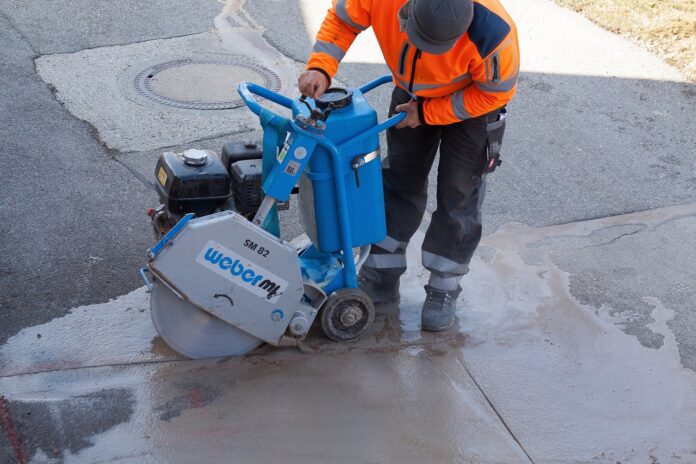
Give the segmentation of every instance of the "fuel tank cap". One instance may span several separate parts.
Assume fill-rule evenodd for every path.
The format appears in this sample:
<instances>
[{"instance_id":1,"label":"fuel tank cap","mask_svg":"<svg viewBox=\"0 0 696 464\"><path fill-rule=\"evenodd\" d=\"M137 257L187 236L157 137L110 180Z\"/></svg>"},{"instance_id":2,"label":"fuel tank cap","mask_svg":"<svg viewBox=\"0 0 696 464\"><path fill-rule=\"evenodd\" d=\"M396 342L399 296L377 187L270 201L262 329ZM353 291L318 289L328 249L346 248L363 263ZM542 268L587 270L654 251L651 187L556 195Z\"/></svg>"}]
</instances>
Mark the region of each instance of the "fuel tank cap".
<instances>
[{"instance_id":1,"label":"fuel tank cap","mask_svg":"<svg viewBox=\"0 0 696 464\"><path fill-rule=\"evenodd\" d=\"M185 151L184 150L183 155L184 163L191 166L201 166L206 164L208 160L208 155L206 151L198 149L189 149Z\"/></svg>"},{"instance_id":2,"label":"fuel tank cap","mask_svg":"<svg viewBox=\"0 0 696 464\"><path fill-rule=\"evenodd\" d=\"M343 108L351 104L352 100L352 91L343 88L333 87L326 90L324 94L315 100L315 103L317 107L323 110L328 108L335 109Z\"/></svg>"}]
</instances>

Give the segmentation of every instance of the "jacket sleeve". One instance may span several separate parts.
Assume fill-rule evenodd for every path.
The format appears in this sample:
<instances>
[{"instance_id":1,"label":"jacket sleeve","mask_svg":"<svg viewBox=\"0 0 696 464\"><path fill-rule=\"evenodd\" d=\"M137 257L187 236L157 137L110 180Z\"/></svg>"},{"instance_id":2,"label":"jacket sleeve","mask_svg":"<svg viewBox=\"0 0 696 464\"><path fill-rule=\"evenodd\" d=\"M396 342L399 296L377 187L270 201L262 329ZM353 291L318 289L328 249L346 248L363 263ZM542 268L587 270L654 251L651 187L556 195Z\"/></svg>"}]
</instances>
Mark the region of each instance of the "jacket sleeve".
<instances>
[{"instance_id":1,"label":"jacket sleeve","mask_svg":"<svg viewBox=\"0 0 696 464\"><path fill-rule=\"evenodd\" d=\"M337 72L339 63L359 33L371 26L371 14L372 0L333 0L333 6L329 9L317 35L315 43L307 64L307 69L319 69L332 78Z\"/></svg>"},{"instance_id":2,"label":"jacket sleeve","mask_svg":"<svg viewBox=\"0 0 696 464\"><path fill-rule=\"evenodd\" d=\"M442 97L427 99L423 102L422 111L423 123L434 125L445 125L480 116L502 107L510 101L516 92L520 64L519 51L516 34L512 33L490 55L475 63L470 69L472 84L467 87L452 94Z\"/></svg>"}]
</instances>

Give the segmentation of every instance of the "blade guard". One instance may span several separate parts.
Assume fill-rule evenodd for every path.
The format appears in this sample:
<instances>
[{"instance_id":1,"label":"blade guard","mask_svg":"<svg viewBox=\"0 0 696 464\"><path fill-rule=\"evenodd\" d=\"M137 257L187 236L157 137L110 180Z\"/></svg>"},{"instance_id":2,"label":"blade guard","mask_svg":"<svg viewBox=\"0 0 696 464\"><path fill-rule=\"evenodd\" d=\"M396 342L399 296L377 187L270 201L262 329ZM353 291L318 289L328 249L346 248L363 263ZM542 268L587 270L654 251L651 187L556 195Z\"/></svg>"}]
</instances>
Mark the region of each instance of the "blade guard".
<instances>
[{"instance_id":1,"label":"blade guard","mask_svg":"<svg viewBox=\"0 0 696 464\"><path fill-rule=\"evenodd\" d=\"M150 261L150 268L156 278L160 278L197 307L238 328L274 345L278 344L292 317L301 305L304 292L298 257L294 248L266 231L254 225L241 216L231 211L225 211L201 218L189 220L172 240Z\"/></svg>"}]
</instances>

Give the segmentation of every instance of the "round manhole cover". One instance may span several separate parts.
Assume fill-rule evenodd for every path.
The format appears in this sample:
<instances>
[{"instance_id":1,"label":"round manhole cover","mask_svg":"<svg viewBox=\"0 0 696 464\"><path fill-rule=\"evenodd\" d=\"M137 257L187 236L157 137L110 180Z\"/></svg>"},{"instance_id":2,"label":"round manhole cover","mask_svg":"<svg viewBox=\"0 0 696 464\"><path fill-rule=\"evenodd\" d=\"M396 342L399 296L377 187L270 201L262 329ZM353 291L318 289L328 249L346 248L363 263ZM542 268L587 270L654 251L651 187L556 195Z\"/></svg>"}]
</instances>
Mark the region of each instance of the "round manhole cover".
<instances>
[{"instance_id":1,"label":"round manhole cover","mask_svg":"<svg viewBox=\"0 0 696 464\"><path fill-rule=\"evenodd\" d=\"M281 82L277 74L253 61L244 57L233 56L224 58L206 59L179 59L151 66L137 74L134 81L135 88L142 95L159 103L179 108L205 110L217 110L237 108L244 105L236 90L237 84L243 81L254 82L274 91L280 91Z\"/></svg>"}]
</instances>

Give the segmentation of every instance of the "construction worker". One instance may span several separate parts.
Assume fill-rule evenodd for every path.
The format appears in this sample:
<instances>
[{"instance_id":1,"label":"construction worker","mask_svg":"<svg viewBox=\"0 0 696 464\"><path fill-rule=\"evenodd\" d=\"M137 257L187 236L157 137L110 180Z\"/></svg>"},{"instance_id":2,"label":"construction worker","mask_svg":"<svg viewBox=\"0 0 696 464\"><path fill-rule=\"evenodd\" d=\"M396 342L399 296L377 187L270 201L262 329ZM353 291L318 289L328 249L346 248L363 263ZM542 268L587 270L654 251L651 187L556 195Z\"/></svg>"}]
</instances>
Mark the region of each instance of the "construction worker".
<instances>
[{"instance_id":1,"label":"construction worker","mask_svg":"<svg viewBox=\"0 0 696 464\"><path fill-rule=\"evenodd\" d=\"M496 167L504 126L505 106L515 94L519 68L519 52L516 26L498 0L335 0L319 31L305 71L299 76L298 83L302 95L317 98L328 88L341 60L358 34L371 25L396 85L391 98L390 115L405 111L406 119L387 132L388 154L383 172L388 236L383 242L372 246L371 253L360 272L359 285L377 305L399 302L399 279L406 269L405 248L420 224L426 208L428 175L439 146L440 156L437 184L437 208L428 227L422 247L422 264L431 272L421 317L422 329L434 331L445 330L453 325L461 277L468 272L468 266L482 234L481 207L484 198L485 174Z\"/></svg>"}]
</instances>

